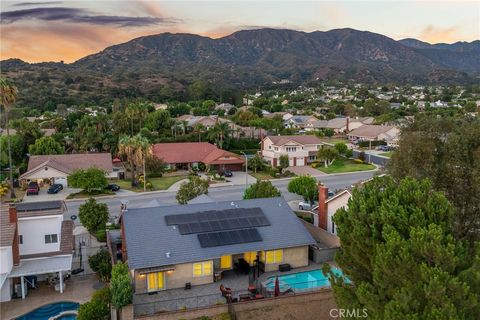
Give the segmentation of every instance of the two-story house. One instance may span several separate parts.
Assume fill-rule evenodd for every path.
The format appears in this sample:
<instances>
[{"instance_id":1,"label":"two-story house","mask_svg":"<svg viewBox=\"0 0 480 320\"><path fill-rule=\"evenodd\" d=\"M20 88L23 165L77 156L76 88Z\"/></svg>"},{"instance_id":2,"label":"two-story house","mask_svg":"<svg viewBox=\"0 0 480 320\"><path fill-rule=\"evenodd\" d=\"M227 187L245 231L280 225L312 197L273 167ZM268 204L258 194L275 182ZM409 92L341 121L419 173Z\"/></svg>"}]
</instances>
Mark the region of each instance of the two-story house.
<instances>
[{"instance_id":1,"label":"two-story house","mask_svg":"<svg viewBox=\"0 0 480 320\"><path fill-rule=\"evenodd\" d=\"M309 124L318 121L317 117L305 115L295 115L285 120L284 121L284 127L286 128L301 129L305 129L308 125Z\"/></svg>"},{"instance_id":2,"label":"two-story house","mask_svg":"<svg viewBox=\"0 0 480 320\"><path fill-rule=\"evenodd\" d=\"M321 148L322 144L321 140L317 137L313 135L293 135L289 136L266 136L261 142L261 155L265 161L269 162L274 167L278 166L280 156L284 155L288 155L289 159L289 166L303 166L307 165L316 159L318 150Z\"/></svg>"},{"instance_id":3,"label":"two-story house","mask_svg":"<svg viewBox=\"0 0 480 320\"><path fill-rule=\"evenodd\" d=\"M7 301L14 297L20 297L25 298L28 292L28 287L35 287L36 282L45 279L50 275L55 274L57 280L53 279L55 290L63 292L65 285L63 278L71 269L73 253L73 221L64 221L63 217L66 207L64 201L48 201L42 202L21 203L9 206L3 206L0 211L1 238L0 245L1 260L0 267L1 301Z\"/></svg>"}]
</instances>

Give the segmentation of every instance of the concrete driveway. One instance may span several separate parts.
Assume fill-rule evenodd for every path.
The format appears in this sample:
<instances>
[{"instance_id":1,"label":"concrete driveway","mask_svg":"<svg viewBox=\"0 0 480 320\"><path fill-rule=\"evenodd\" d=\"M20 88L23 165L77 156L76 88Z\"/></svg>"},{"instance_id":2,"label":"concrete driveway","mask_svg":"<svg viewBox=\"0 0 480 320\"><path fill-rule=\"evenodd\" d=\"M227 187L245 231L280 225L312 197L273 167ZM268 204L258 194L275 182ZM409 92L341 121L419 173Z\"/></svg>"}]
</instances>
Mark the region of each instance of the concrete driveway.
<instances>
[{"instance_id":1,"label":"concrete driveway","mask_svg":"<svg viewBox=\"0 0 480 320\"><path fill-rule=\"evenodd\" d=\"M320 171L309 166L297 166L293 167L287 167L286 170L290 171L297 175L305 175L318 176L322 176L326 175L326 174Z\"/></svg>"},{"instance_id":2,"label":"concrete driveway","mask_svg":"<svg viewBox=\"0 0 480 320\"><path fill-rule=\"evenodd\" d=\"M233 175L232 177L228 177L225 179L229 182L226 182L235 185L245 185L246 181L246 173L242 171L232 171ZM256 178L250 175L248 175L248 184L251 184L256 182Z\"/></svg>"},{"instance_id":3,"label":"concrete driveway","mask_svg":"<svg viewBox=\"0 0 480 320\"><path fill-rule=\"evenodd\" d=\"M67 187L62 190L56 194L48 194L47 192L48 188L41 188L39 194L37 195L25 195L23 199L23 202L40 202L45 201L64 200L68 195L72 193L76 193L81 191L81 189L75 188L71 188Z\"/></svg>"}]
</instances>

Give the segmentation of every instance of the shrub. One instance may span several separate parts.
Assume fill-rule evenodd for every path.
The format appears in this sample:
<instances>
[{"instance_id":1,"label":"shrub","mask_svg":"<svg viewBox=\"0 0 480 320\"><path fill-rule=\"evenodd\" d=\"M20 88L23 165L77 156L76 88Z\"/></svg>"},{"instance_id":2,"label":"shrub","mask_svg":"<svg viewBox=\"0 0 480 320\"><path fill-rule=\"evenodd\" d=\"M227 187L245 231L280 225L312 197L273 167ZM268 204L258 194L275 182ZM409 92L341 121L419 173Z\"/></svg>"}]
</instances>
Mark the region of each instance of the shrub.
<instances>
[{"instance_id":1,"label":"shrub","mask_svg":"<svg viewBox=\"0 0 480 320\"><path fill-rule=\"evenodd\" d=\"M359 159L354 159L353 161L358 164L362 164L365 162L363 160Z\"/></svg>"},{"instance_id":2,"label":"shrub","mask_svg":"<svg viewBox=\"0 0 480 320\"><path fill-rule=\"evenodd\" d=\"M246 189L244 193L244 199L267 198L274 197L278 197L281 195L279 190L274 186L272 184L269 180L257 180L257 182L253 184Z\"/></svg>"},{"instance_id":3,"label":"shrub","mask_svg":"<svg viewBox=\"0 0 480 320\"><path fill-rule=\"evenodd\" d=\"M102 242L106 242L106 231L104 229L100 229L95 232L95 238L98 240L96 241Z\"/></svg>"},{"instance_id":4,"label":"shrub","mask_svg":"<svg viewBox=\"0 0 480 320\"><path fill-rule=\"evenodd\" d=\"M351 158L353 155L353 150L351 149L347 149L347 150L344 154L345 157L347 158Z\"/></svg>"},{"instance_id":5,"label":"shrub","mask_svg":"<svg viewBox=\"0 0 480 320\"><path fill-rule=\"evenodd\" d=\"M365 151L364 153L363 151L359 153L357 157L357 159L362 160L360 161L364 162L366 158L365 155Z\"/></svg>"},{"instance_id":6,"label":"shrub","mask_svg":"<svg viewBox=\"0 0 480 320\"><path fill-rule=\"evenodd\" d=\"M109 252L105 249L101 249L99 252L93 255L88 258L88 262L90 267L93 271L97 272L101 280L106 281L110 279L112 267L111 262L111 258Z\"/></svg>"},{"instance_id":7,"label":"shrub","mask_svg":"<svg viewBox=\"0 0 480 320\"><path fill-rule=\"evenodd\" d=\"M78 311L77 320L89 320L96 319L101 320L110 318L110 310L109 305L111 302L111 297L110 288L106 287L96 291L90 301L85 303L81 305Z\"/></svg>"},{"instance_id":8,"label":"shrub","mask_svg":"<svg viewBox=\"0 0 480 320\"><path fill-rule=\"evenodd\" d=\"M123 263L118 263L113 266L111 280L110 284L112 300L112 303L117 310L131 303L133 298L133 292L131 282L127 265Z\"/></svg>"},{"instance_id":9,"label":"shrub","mask_svg":"<svg viewBox=\"0 0 480 320\"><path fill-rule=\"evenodd\" d=\"M83 169L74 171L71 175L68 176L68 184L75 188L79 188L84 189L87 193L91 193L94 191L103 190L107 186L108 182L104 171L94 167L84 170Z\"/></svg>"},{"instance_id":10,"label":"shrub","mask_svg":"<svg viewBox=\"0 0 480 320\"><path fill-rule=\"evenodd\" d=\"M105 226L108 221L109 215L108 206L104 203L97 203L95 199L89 198L84 204L80 205L79 212L79 216L81 224L91 233L95 233L97 230L101 230L105 228Z\"/></svg>"},{"instance_id":11,"label":"shrub","mask_svg":"<svg viewBox=\"0 0 480 320\"><path fill-rule=\"evenodd\" d=\"M189 181L182 183L177 193L176 198L179 204L185 204L192 199L193 199L200 195L204 194L208 194L208 190L209 184L208 180L203 179L198 176L189 176Z\"/></svg>"}]
</instances>

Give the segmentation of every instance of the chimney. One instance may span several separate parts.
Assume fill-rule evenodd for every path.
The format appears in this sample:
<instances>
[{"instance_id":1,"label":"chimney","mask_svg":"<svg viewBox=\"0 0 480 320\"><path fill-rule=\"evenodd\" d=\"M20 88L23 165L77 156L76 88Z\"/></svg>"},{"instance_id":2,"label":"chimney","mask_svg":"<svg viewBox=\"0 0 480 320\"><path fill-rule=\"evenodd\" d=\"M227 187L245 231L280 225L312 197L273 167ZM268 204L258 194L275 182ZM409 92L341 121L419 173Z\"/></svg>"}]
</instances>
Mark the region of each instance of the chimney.
<instances>
[{"instance_id":1,"label":"chimney","mask_svg":"<svg viewBox=\"0 0 480 320\"><path fill-rule=\"evenodd\" d=\"M319 194L318 209L318 227L327 230L328 214L328 203L326 202L328 198L328 187L320 183L319 182L318 189Z\"/></svg>"},{"instance_id":2,"label":"chimney","mask_svg":"<svg viewBox=\"0 0 480 320\"><path fill-rule=\"evenodd\" d=\"M350 130L349 129L349 118L347 115L346 122L346 132L347 134Z\"/></svg>"},{"instance_id":3,"label":"chimney","mask_svg":"<svg viewBox=\"0 0 480 320\"><path fill-rule=\"evenodd\" d=\"M15 224L15 228L14 237L12 245L12 249L13 263L16 266L20 264L19 242L18 225L17 211L15 206L11 205L9 208L9 221L11 224Z\"/></svg>"}]
</instances>

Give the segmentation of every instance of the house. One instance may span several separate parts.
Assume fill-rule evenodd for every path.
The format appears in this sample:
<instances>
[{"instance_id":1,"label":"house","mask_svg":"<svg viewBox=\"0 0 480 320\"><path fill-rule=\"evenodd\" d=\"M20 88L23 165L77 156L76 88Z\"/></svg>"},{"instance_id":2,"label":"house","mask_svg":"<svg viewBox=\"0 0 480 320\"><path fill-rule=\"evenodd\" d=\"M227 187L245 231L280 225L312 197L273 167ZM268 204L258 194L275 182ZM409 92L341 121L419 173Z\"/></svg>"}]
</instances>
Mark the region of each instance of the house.
<instances>
[{"instance_id":1,"label":"house","mask_svg":"<svg viewBox=\"0 0 480 320\"><path fill-rule=\"evenodd\" d=\"M166 164L171 167L179 169L189 169L198 166L200 162L210 166L218 171L229 170L237 171L242 170L245 161L241 156L218 148L214 145L206 142L185 142L183 143L160 143L152 145L152 153Z\"/></svg>"},{"instance_id":2,"label":"house","mask_svg":"<svg viewBox=\"0 0 480 320\"><path fill-rule=\"evenodd\" d=\"M210 284L236 269L252 275L255 267L264 272L278 271L281 265L288 265L292 268L306 267L309 263L309 246L316 243L312 237L283 198L265 198L247 200L197 203L193 204L130 209L123 213L121 220L122 256L127 263L131 273L134 290L134 302L140 296L171 289L192 287Z\"/></svg>"},{"instance_id":3,"label":"house","mask_svg":"<svg viewBox=\"0 0 480 320\"><path fill-rule=\"evenodd\" d=\"M329 120L320 120L307 124L306 129L308 131L315 129L326 129L328 128L333 130L335 134L343 133L348 132L366 124L370 124L373 123L374 119L373 117L354 118L344 117L339 117Z\"/></svg>"},{"instance_id":4,"label":"house","mask_svg":"<svg viewBox=\"0 0 480 320\"><path fill-rule=\"evenodd\" d=\"M54 128L41 128L40 130L43 134L44 136L49 137L55 134L58 131ZM17 130L12 128L9 129L9 134L12 136L17 134ZM0 135L5 136L7 135L6 129L0 128Z\"/></svg>"},{"instance_id":5,"label":"house","mask_svg":"<svg viewBox=\"0 0 480 320\"><path fill-rule=\"evenodd\" d=\"M291 116L289 119L284 121L284 127L287 128L303 129L306 128L309 123L312 123L319 120L314 116L296 115Z\"/></svg>"},{"instance_id":6,"label":"house","mask_svg":"<svg viewBox=\"0 0 480 320\"><path fill-rule=\"evenodd\" d=\"M50 179L52 183L60 183L67 187L67 179L70 174L77 170L95 167L104 171L108 178L118 178L119 176L118 172L113 170L111 153L90 153L88 154L73 154L51 155L37 155L29 157L28 167L26 172L20 176L20 180L27 181Z\"/></svg>"},{"instance_id":7,"label":"house","mask_svg":"<svg viewBox=\"0 0 480 320\"><path fill-rule=\"evenodd\" d=\"M13 297L20 297L25 298L28 293L28 288L34 286L38 281L47 280L49 274L58 273L58 280L55 284L55 290L63 292L65 286L63 276L71 270L74 245L73 228L73 222L69 220L64 221L63 217L66 207L64 201L49 201L45 202L20 203L15 205L1 207L0 212L0 224L1 228L0 241L0 254L1 258L0 269L1 301L8 301Z\"/></svg>"},{"instance_id":8,"label":"house","mask_svg":"<svg viewBox=\"0 0 480 320\"><path fill-rule=\"evenodd\" d=\"M229 103L222 103L215 106L215 110L223 110L225 113L226 114L232 109L236 108L235 106Z\"/></svg>"},{"instance_id":9,"label":"house","mask_svg":"<svg viewBox=\"0 0 480 320\"><path fill-rule=\"evenodd\" d=\"M347 134L348 138L350 142L365 141L385 141L389 144L396 145L399 137L400 131L397 127L393 126L371 125L364 125Z\"/></svg>"},{"instance_id":10,"label":"house","mask_svg":"<svg viewBox=\"0 0 480 320\"><path fill-rule=\"evenodd\" d=\"M341 208L348 208L348 202L352 195L349 190L345 189L337 193L331 197L328 197L328 187L324 186L323 184L319 184L319 197L318 214L314 214L314 225L325 230L331 234L336 235L336 231L335 224L333 220L333 217L336 211Z\"/></svg>"},{"instance_id":11,"label":"house","mask_svg":"<svg viewBox=\"0 0 480 320\"><path fill-rule=\"evenodd\" d=\"M284 122L285 121L286 121L293 117L293 115L291 113L287 112L275 112L268 114L264 115L265 118L270 118L270 119L275 117L276 116L280 116Z\"/></svg>"},{"instance_id":12,"label":"house","mask_svg":"<svg viewBox=\"0 0 480 320\"><path fill-rule=\"evenodd\" d=\"M315 160L318 150L323 144L319 138L313 135L293 135L291 136L266 136L261 142L261 155L265 161L269 162L274 167L279 166L279 159L281 155L288 155L289 159L289 166L303 166Z\"/></svg>"}]
</instances>

